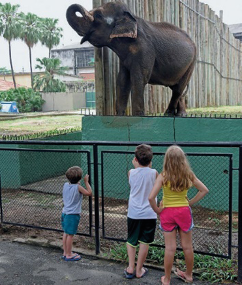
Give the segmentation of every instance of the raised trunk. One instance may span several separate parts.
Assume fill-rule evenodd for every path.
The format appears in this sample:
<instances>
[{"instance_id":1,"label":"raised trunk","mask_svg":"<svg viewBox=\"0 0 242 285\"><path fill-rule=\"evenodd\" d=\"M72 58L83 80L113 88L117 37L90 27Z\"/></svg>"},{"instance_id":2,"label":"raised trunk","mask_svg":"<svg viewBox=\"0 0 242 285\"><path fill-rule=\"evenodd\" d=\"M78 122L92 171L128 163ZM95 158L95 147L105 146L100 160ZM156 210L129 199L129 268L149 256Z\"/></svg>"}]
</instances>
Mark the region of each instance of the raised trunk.
<instances>
[{"instance_id":1,"label":"raised trunk","mask_svg":"<svg viewBox=\"0 0 242 285\"><path fill-rule=\"evenodd\" d=\"M84 8L80 5L76 4L73 4L67 9L66 16L68 22L73 29L81 36L83 36L87 34L94 19L92 15ZM82 13L80 14L84 17L78 17L76 14L77 12Z\"/></svg>"}]
</instances>

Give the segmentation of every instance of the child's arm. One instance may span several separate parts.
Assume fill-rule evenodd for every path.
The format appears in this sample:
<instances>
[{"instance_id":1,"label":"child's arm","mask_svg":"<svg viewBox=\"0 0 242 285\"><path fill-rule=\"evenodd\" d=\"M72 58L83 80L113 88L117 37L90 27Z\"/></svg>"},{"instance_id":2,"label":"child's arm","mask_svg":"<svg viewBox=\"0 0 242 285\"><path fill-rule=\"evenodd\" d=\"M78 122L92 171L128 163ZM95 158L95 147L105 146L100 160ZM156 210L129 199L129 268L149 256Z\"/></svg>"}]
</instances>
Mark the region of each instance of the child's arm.
<instances>
[{"instance_id":1,"label":"child's arm","mask_svg":"<svg viewBox=\"0 0 242 285\"><path fill-rule=\"evenodd\" d=\"M193 179L193 184L196 189L197 187L198 193L190 200L189 201L189 206L192 206L193 205L202 199L209 191L207 187L195 176L194 181Z\"/></svg>"},{"instance_id":2,"label":"child's arm","mask_svg":"<svg viewBox=\"0 0 242 285\"><path fill-rule=\"evenodd\" d=\"M80 185L78 185L78 191L84 195L87 196L92 196L92 189L89 183L89 176L87 173L84 178L84 182L86 187L86 189Z\"/></svg>"},{"instance_id":3,"label":"child's arm","mask_svg":"<svg viewBox=\"0 0 242 285\"><path fill-rule=\"evenodd\" d=\"M158 214L160 214L163 208L163 206L162 201L159 206L159 207L157 206L155 198L156 198L163 184L163 176L160 174L159 174L156 180L152 190L149 196L149 202L153 210Z\"/></svg>"}]
</instances>

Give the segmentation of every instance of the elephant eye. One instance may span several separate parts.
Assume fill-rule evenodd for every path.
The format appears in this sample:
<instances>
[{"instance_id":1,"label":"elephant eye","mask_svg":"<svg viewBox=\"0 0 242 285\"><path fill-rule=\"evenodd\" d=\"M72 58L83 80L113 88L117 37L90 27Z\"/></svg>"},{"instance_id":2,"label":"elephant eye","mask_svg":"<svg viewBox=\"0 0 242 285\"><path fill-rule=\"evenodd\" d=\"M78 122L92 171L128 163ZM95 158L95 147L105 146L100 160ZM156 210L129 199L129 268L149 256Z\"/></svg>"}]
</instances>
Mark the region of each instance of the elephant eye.
<instances>
[{"instance_id":1,"label":"elephant eye","mask_svg":"<svg viewBox=\"0 0 242 285\"><path fill-rule=\"evenodd\" d=\"M102 14L100 12L96 12L94 15L94 18L97 20L102 20L103 18Z\"/></svg>"}]
</instances>

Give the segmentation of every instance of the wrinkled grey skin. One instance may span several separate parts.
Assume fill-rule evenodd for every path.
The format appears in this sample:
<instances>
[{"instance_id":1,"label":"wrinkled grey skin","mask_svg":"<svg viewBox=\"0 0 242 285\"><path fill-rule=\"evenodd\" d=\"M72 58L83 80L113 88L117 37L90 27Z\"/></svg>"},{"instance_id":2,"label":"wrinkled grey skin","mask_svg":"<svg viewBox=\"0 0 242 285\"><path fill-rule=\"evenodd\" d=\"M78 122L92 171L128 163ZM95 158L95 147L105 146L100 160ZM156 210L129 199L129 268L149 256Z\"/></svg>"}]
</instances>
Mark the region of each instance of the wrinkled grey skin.
<instances>
[{"instance_id":1,"label":"wrinkled grey skin","mask_svg":"<svg viewBox=\"0 0 242 285\"><path fill-rule=\"evenodd\" d=\"M117 96L116 109L117 115L123 115L126 109L129 95L131 90L132 110L132 115L144 115L144 88L147 83L167 86L172 89L172 96L165 114L180 116L186 115L184 98L182 95L190 79L194 68L196 57L196 49L195 45L190 38L184 31L173 25L165 22L152 22L146 21L132 14L124 3L118 2L110 2L89 12L81 6L77 4L71 5L67 10L66 14L67 20L70 25L82 38L81 43L88 41L96 47L102 47L107 46L117 54L120 59L120 69L117 80ZM76 11L82 14L76 15Z\"/></svg>"}]
</instances>

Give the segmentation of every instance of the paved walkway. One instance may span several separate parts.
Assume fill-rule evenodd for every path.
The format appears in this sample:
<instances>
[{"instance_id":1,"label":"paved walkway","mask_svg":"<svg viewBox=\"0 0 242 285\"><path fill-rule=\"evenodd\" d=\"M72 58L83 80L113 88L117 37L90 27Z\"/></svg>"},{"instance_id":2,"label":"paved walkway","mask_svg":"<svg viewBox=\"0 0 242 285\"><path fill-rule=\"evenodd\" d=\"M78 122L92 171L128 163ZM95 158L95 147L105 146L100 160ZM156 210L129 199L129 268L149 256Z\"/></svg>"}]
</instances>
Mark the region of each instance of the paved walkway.
<instances>
[{"instance_id":1,"label":"paved walkway","mask_svg":"<svg viewBox=\"0 0 242 285\"><path fill-rule=\"evenodd\" d=\"M145 284L151 285L160 284L160 278L164 272L160 270L149 268L148 275L141 279L136 279L128 280L123 277L124 264L117 263L89 256L83 256L82 260L74 262L67 262L60 259L61 253L59 249L54 249L7 241L1 241L0 252L0 285L67 285L71 284L92 285L107 285L126 284L130 285ZM171 284L186 284L173 276ZM209 284L209 283L199 281L195 279L193 284Z\"/></svg>"}]
</instances>

